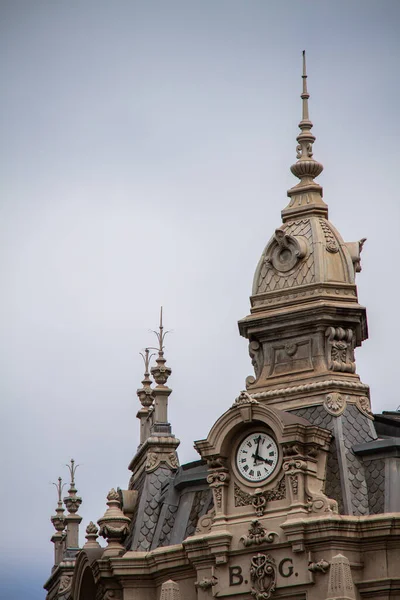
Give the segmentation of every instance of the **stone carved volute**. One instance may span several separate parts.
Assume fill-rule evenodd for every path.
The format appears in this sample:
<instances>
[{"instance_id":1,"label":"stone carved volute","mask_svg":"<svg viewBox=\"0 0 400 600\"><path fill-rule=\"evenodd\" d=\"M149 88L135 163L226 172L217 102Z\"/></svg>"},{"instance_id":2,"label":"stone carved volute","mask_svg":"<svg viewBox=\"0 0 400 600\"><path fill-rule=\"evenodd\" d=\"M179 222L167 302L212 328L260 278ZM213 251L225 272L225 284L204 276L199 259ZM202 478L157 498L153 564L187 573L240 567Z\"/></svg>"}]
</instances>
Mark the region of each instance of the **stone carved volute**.
<instances>
[{"instance_id":1,"label":"stone carved volute","mask_svg":"<svg viewBox=\"0 0 400 600\"><path fill-rule=\"evenodd\" d=\"M253 385L259 378L261 374L264 362L263 348L261 343L256 340L249 341L249 354L251 359L252 365L254 369L255 377L249 375L246 379L246 386Z\"/></svg>"},{"instance_id":2,"label":"stone carved volute","mask_svg":"<svg viewBox=\"0 0 400 600\"><path fill-rule=\"evenodd\" d=\"M328 327L325 332L326 340L326 355L328 368L331 370L351 373L355 373L356 368L354 356L354 333L352 329Z\"/></svg>"}]
</instances>

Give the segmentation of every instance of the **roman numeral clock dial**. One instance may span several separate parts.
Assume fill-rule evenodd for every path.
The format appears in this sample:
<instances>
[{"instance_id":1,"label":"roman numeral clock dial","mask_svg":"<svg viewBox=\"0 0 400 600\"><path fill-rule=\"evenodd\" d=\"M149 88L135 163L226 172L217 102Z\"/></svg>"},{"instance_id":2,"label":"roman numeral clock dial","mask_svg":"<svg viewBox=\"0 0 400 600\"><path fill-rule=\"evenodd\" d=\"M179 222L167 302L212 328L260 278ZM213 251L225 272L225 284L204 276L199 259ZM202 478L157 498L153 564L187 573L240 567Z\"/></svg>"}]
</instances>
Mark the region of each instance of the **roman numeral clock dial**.
<instances>
[{"instance_id":1,"label":"roman numeral clock dial","mask_svg":"<svg viewBox=\"0 0 400 600\"><path fill-rule=\"evenodd\" d=\"M278 460L278 451L277 444L271 436L262 432L256 432L246 436L239 446L237 451L236 460L236 466L241 476L249 482L263 482L271 476L277 466Z\"/></svg>"}]
</instances>

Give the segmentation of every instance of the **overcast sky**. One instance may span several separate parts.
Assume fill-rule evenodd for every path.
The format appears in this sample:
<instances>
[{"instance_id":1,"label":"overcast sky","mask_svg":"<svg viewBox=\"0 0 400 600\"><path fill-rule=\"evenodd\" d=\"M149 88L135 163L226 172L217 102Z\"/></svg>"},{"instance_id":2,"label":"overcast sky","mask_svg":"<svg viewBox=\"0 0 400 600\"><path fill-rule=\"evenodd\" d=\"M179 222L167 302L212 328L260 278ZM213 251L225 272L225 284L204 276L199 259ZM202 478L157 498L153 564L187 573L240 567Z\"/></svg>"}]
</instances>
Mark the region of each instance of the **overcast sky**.
<instances>
[{"instance_id":1,"label":"overcast sky","mask_svg":"<svg viewBox=\"0 0 400 600\"><path fill-rule=\"evenodd\" d=\"M238 335L237 320L248 314L252 279L261 251L280 222L280 211L287 203L286 190L296 182L288 167L293 163L301 109L301 50L307 49L311 116L317 138L313 155L326 166L320 179L332 221L348 242L367 237L358 281L360 302L368 307L370 339L357 352L358 373L371 388L374 411L393 410L400 404L398 393L399 187L400 2L394 1L165 0L2 0L0 20L1 94L1 297L2 491L1 580L7 600L43 599L42 586L53 564L52 526L49 519L56 506L56 492L50 482L68 476L65 464L72 456L81 465L76 473L84 527L104 514L106 494L111 487L126 487L129 479L128 465L138 444L137 390L143 371L139 350L156 342L149 330L157 327L160 304L164 305L165 327L174 331L166 338L166 358L172 369L169 419L180 442L180 462L197 459L192 440L204 438L215 419L230 406L252 371L245 340Z\"/></svg>"}]
</instances>

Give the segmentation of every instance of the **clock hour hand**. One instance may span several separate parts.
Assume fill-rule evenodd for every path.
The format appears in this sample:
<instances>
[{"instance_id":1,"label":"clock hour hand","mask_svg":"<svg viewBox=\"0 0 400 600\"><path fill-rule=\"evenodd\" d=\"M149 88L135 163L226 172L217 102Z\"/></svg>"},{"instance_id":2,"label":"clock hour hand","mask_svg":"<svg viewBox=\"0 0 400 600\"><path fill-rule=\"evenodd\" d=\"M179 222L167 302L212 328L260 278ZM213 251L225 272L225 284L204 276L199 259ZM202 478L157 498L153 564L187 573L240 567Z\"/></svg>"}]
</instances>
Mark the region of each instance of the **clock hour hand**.
<instances>
[{"instance_id":1,"label":"clock hour hand","mask_svg":"<svg viewBox=\"0 0 400 600\"><path fill-rule=\"evenodd\" d=\"M256 460L254 461L258 460L266 463L270 465L274 464L272 463L274 462L270 459L261 457L261 456L256 453L257 454L253 454L252 457L253 458Z\"/></svg>"}]
</instances>

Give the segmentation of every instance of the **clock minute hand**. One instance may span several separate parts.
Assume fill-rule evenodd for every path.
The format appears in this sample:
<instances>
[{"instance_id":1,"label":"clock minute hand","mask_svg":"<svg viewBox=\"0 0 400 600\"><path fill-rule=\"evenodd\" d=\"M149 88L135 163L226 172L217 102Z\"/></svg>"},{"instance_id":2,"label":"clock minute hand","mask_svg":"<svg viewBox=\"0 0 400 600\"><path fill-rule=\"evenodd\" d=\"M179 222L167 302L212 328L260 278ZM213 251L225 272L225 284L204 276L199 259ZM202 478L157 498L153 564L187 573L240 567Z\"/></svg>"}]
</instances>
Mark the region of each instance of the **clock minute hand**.
<instances>
[{"instance_id":1,"label":"clock minute hand","mask_svg":"<svg viewBox=\"0 0 400 600\"><path fill-rule=\"evenodd\" d=\"M259 436L257 440L257 446L255 452L255 454L252 454L252 458L254 458L254 462L253 466L256 466L256 460L258 460L260 458L259 453L259 449L261 438L261 436Z\"/></svg>"}]
</instances>

